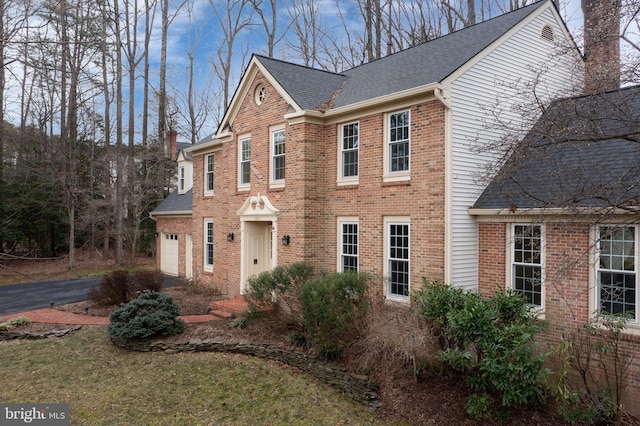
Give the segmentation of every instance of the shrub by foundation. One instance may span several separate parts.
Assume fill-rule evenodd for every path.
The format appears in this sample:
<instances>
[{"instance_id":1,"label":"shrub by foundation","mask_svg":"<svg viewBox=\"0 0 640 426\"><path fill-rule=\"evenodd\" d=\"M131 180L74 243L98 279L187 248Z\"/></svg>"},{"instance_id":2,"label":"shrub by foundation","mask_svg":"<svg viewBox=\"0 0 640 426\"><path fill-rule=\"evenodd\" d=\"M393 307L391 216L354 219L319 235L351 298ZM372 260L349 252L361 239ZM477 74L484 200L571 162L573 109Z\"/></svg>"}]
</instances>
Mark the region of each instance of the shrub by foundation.
<instances>
[{"instance_id":1,"label":"shrub by foundation","mask_svg":"<svg viewBox=\"0 0 640 426\"><path fill-rule=\"evenodd\" d=\"M145 339L158 336L168 336L182 333L186 327L184 321L178 318L180 307L174 302L172 297L166 293L153 292L143 294L135 300L123 305L109 316L110 321L108 332L109 336L127 340L138 339Z\"/></svg>"}]
</instances>

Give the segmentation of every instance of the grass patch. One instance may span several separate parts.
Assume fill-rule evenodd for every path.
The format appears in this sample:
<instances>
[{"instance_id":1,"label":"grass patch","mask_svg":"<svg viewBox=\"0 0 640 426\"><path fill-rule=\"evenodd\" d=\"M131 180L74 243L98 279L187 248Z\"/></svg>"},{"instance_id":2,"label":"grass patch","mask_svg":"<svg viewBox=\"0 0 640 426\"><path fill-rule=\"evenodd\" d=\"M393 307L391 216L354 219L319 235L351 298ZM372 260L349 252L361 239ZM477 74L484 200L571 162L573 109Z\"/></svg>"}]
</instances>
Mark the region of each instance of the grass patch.
<instances>
[{"instance_id":1,"label":"grass patch","mask_svg":"<svg viewBox=\"0 0 640 426\"><path fill-rule=\"evenodd\" d=\"M103 327L84 329L62 339L48 339L37 341L10 341L0 343L0 375L4 379L0 391L0 401L14 403L70 403L72 425L118 425L145 424L150 425L301 424L387 424L368 412L367 408L352 401L339 392L291 368L269 361L240 355L209 353L189 353L177 354L128 352L111 345Z\"/></svg>"}]
</instances>

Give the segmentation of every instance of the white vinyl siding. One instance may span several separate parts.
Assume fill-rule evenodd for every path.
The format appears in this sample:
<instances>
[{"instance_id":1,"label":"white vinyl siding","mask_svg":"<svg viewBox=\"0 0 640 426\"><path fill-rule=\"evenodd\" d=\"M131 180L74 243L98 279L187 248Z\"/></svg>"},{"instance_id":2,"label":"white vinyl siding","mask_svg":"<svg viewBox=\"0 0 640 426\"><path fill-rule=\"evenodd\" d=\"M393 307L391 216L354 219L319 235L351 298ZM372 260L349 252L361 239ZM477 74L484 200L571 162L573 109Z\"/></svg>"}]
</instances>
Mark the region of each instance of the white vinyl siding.
<instances>
[{"instance_id":1,"label":"white vinyl siding","mask_svg":"<svg viewBox=\"0 0 640 426\"><path fill-rule=\"evenodd\" d=\"M193 166L191 161L182 160L178 164L178 193L183 194L189 191L193 186Z\"/></svg>"},{"instance_id":2,"label":"white vinyl siding","mask_svg":"<svg viewBox=\"0 0 640 426\"><path fill-rule=\"evenodd\" d=\"M478 147L500 140L505 129L500 127L493 115L495 105L499 105L500 119L510 124L509 132L514 138L525 133L532 123L524 121L523 114L516 107L530 103L532 99L530 84L538 79L536 94L545 99L569 95L564 87L570 87L573 81L579 80L569 61L571 55L558 57L552 44L540 37L541 28L546 24L552 25L556 35L563 33L548 8L543 13L507 39L502 44L460 75L452 82L450 90L451 118L451 141L449 183L451 197L450 202L449 221L450 242L449 246L451 263L449 267L451 284L468 289L476 289L478 277L477 224L467 211L474 203L486 185L485 166L499 158L499 153L478 151ZM545 82L565 81L545 86L535 71L542 67L548 71L543 78Z\"/></svg>"}]
</instances>

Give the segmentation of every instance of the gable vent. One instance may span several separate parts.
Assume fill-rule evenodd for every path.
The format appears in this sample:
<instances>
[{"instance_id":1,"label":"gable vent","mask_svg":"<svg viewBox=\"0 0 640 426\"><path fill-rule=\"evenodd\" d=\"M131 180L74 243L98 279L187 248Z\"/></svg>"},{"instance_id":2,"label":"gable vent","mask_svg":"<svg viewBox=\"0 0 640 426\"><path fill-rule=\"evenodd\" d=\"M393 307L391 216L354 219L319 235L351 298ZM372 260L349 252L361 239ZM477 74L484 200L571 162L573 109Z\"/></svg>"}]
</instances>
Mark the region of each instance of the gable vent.
<instances>
[{"instance_id":1,"label":"gable vent","mask_svg":"<svg viewBox=\"0 0 640 426\"><path fill-rule=\"evenodd\" d=\"M541 37L546 40L551 42L555 41L554 33L553 28L549 25L544 25L541 32Z\"/></svg>"}]
</instances>

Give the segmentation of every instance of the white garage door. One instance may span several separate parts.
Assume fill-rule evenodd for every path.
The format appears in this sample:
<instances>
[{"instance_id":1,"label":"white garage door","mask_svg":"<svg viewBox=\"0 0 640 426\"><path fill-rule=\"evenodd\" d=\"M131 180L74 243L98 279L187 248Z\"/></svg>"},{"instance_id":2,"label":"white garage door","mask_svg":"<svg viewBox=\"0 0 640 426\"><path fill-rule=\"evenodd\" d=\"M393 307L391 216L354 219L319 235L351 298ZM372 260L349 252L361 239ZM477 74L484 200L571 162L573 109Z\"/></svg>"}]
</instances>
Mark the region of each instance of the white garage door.
<instances>
[{"instance_id":1,"label":"white garage door","mask_svg":"<svg viewBox=\"0 0 640 426\"><path fill-rule=\"evenodd\" d=\"M171 234L165 233L163 235L161 271L166 274L174 276L178 276L178 261L179 255L178 234Z\"/></svg>"}]
</instances>

